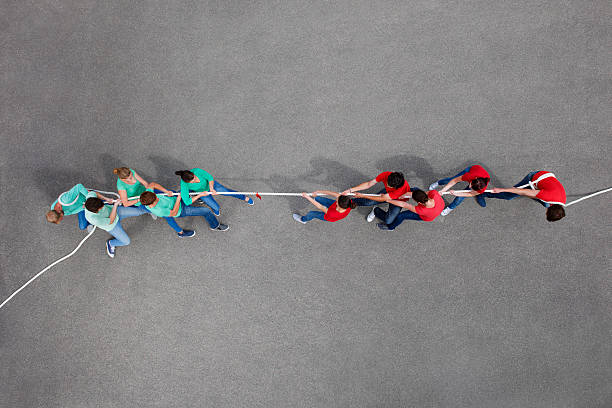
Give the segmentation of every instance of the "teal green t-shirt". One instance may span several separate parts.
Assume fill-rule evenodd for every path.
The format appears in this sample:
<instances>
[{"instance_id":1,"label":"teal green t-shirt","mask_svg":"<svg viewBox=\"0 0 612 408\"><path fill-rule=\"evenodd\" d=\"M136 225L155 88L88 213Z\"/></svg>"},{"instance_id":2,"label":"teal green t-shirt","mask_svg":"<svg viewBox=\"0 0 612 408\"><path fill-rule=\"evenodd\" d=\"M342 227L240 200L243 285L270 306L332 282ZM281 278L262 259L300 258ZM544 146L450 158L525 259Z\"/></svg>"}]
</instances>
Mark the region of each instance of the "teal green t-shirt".
<instances>
[{"instance_id":1,"label":"teal green t-shirt","mask_svg":"<svg viewBox=\"0 0 612 408\"><path fill-rule=\"evenodd\" d=\"M177 199L179 199L178 195L170 197L162 195L156 194L159 199L158 203L154 207L148 206L144 206L153 214L159 217L170 217L171 210L173 209ZM182 204L179 204L179 208L177 213L177 217L181 212L181 208ZM154 192L154 189L146 189L146 191Z\"/></svg>"},{"instance_id":2,"label":"teal green t-shirt","mask_svg":"<svg viewBox=\"0 0 612 408\"><path fill-rule=\"evenodd\" d=\"M100 209L98 213L94 213L89 211L85 208L85 216L88 222L93 225L107 231L111 231L115 227L119 221L119 216L117 215L113 223L110 222L110 216L112 209L112 207L108 205L104 205L104 207ZM91 192L87 194L87 198L92 197L96 197L95 192Z\"/></svg>"},{"instance_id":3,"label":"teal green t-shirt","mask_svg":"<svg viewBox=\"0 0 612 408\"><path fill-rule=\"evenodd\" d=\"M122 190L126 191L128 199L131 197L136 197L140 196L140 194L146 190L145 186L137 180L134 184L129 184L125 182L118 178L117 181L117 189L118 191ZM130 168L130 171L133 177L134 175L134 170ZM140 206L140 202L136 202L135 206Z\"/></svg>"},{"instance_id":4,"label":"teal green t-shirt","mask_svg":"<svg viewBox=\"0 0 612 408\"><path fill-rule=\"evenodd\" d=\"M51 209L54 209L55 205L59 202L65 215L72 215L80 212L84 209L83 205L87 198L88 192L82 184L77 184L68 191L60 195L60 197L51 205Z\"/></svg>"},{"instance_id":5,"label":"teal green t-shirt","mask_svg":"<svg viewBox=\"0 0 612 408\"><path fill-rule=\"evenodd\" d=\"M182 201L187 205L191 205L193 201L188 192L202 192L209 191L209 182L214 180L213 179L212 175L205 171L199 168L194 168L190 170L200 181L197 183L190 183L184 182L181 178L180 188L180 192Z\"/></svg>"}]
</instances>

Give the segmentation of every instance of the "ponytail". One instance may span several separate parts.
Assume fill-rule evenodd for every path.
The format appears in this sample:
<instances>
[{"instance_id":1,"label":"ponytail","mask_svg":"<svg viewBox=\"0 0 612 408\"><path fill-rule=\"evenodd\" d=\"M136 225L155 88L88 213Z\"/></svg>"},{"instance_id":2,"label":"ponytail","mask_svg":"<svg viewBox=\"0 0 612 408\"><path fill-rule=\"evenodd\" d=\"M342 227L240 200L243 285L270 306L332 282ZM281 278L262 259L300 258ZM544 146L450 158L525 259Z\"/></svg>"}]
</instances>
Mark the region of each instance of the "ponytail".
<instances>
[{"instance_id":1,"label":"ponytail","mask_svg":"<svg viewBox=\"0 0 612 408\"><path fill-rule=\"evenodd\" d=\"M117 168L113 169L113 173L118 176L119 179L124 179L128 178L131 174L131 170L127 167L119 167L121 168Z\"/></svg>"},{"instance_id":2,"label":"ponytail","mask_svg":"<svg viewBox=\"0 0 612 408\"><path fill-rule=\"evenodd\" d=\"M338 199L338 206L343 209L348 209L346 208L355 209L357 206L357 204L347 196L341 195L340 195Z\"/></svg>"},{"instance_id":3,"label":"ponytail","mask_svg":"<svg viewBox=\"0 0 612 408\"><path fill-rule=\"evenodd\" d=\"M188 170L178 170L180 171L175 171L175 175L177 175L181 177L182 181L189 183L190 182L194 179L195 176L194 173Z\"/></svg>"}]
</instances>

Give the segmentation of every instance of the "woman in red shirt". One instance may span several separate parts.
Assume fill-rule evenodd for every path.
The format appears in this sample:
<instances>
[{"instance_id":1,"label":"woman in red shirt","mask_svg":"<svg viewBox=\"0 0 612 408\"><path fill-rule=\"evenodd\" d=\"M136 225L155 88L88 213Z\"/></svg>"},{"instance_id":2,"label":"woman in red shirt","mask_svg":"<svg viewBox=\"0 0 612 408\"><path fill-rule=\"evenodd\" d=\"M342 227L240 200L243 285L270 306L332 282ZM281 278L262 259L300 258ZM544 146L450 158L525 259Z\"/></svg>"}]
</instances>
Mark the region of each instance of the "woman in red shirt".
<instances>
[{"instance_id":1,"label":"woman in red shirt","mask_svg":"<svg viewBox=\"0 0 612 408\"><path fill-rule=\"evenodd\" d=\"M467 193L459 192L452 192L450 193L456 197L441 214L442 216L446 216L455 208L461 204L466 197L476 197L476 200L481 207L486 207L486 203L482 195L484 192L490 180L490 175L481 165L472 165L456 175L457 176L442 179L430 185L429 189L433 190L441 185L445 186L440 190L441 193L447 191L456 184L462 181L466 181L470 184L468 186L472 191Z\"/></svg>"},{"instance_id":2,"label":"woman in red shirt","mask_svg":"<svg viewBox=\"0 0 612 408\"><path fill-rule=\"evenodd\" d=\"M305 192L301 195L308 200L321 211L310 211L304 217L294 212L293 217L295 221L305 224L309 221L316 218L324 221L335 222L345 218L349 214L351 210L357 207L357 204L352 201L349 197L339 194L339 193L326 190L318 190L310 194L313 196L310 196ZM336 198L336 201L323 197L318 197L317 194L324 194Z\"/></svg>"},{"instance_id":3,"label":"woman in red shirt","mask_svg":"<svg viewBox=\"0 0 612 408\"><path fill-rule=\"evenodd\" d=\"M406 208L409 211L404 211L399 214L392 223L388 224L382 223L377 224L381 230L393 230L406 219L430 222L442 213L445 205L444 201L439 193L435 190L430 190L427 193L421 190L413 189L412 197L418 204L415 206L403 201L395 200L389 200L390 203L400 207Z\"/></svg>"}]
</instances>

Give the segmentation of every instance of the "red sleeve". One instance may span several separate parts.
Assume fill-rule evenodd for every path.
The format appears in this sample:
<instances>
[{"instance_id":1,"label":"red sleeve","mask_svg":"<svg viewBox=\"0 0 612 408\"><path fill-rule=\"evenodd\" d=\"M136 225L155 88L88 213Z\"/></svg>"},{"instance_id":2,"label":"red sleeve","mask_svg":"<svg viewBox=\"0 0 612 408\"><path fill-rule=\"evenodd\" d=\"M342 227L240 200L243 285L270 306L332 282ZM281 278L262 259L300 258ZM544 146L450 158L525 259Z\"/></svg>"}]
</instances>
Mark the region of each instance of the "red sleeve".
<instances>
[{"instance_id":1,"label":"red sleeve","mask_svg":"<svg viewBox=\"0 0 612 408\"><path fill-rule=\"evenodd\" d=\"M390 171L380 173L376 178L376 181L386 183L386 182L388 178L391 173Z\"/></svg>"}]
</instances>

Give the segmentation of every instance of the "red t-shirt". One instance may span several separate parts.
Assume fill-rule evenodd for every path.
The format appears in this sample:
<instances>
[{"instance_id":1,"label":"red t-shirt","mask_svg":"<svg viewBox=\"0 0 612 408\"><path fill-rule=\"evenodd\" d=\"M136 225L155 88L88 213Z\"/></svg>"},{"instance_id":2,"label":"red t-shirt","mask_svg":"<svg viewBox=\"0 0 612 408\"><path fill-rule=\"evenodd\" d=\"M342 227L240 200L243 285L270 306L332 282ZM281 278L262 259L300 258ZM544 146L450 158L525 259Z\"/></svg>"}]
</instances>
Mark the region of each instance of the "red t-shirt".
<instances>
[{"instance_id":1,"label":"red t-shirt","mask_svg":"<svg viewBox=\"0 0 612 408\"><path fill-rule=\"evenodd\" d=\"M434 199L435 203L435 207L428 208L424 205L420 203L415 207L416 213L420 216L423 221L433 221L443 211L445 207L445 203L442 197L437 190L430 190L426 193L430 199Z\"/></svg>"},{"instance_id":2,"label":"red t-shirt","mask_svg":"<svg viewBox=\"0 0 612 408\"><path fill-rule=\"evenodd\" d=\"M345 210L345 211L341 213L337 211L337 202L334 202L329 208L328 206L328 210L324 216L324 219L330 222L335 222L340 220L346 217L350 213L351 209L350 207Z\"/></svg>"},{"instance_id":3,"label":"red t-shirt","mask_svg":"<svg viewBox=\"0 0 612 408\"><path fill-rule=\"evenodd\" d=\"M396 199L406 193L410 191L409 185L406 180L401 187L397 188L393 188L388 186L387 182L389 175L393 172L389 171L381 173L376 177L376 182L383 182L385 186L386 190L389 195L391 199Z\"/></svg>"},{"instance_id":4,"label":"red t-shirt","mask_svg":"<svg viewBox=\"0 0 612 408\"><path fill-rule=\"evenodd\" d=\"M472 165L470 169L466 174L462 175L461 180L464 181L470 182L477 178L486 178L490 179L490 175L482 166L478 165ZM485 191L488 185L488 181L484 188L480 190L474 190L481 194Z\"/></svg>"},{"instance_id":5,"label":"red t-shirt","mask_svg":"<svg viewBox=\"0 0 612 408\"><path fill-rule=\"evenodd\" d=\"M536 189L540 190L535 197L541 200L552 204L559 203L566 204L566 193L561 183L554 177L549 177L542 180L537 183ZM550 172L544 171L537 172L532 178L531 181L534 181L544 174L549 173Z\"/></svg>"}]
</instances>

